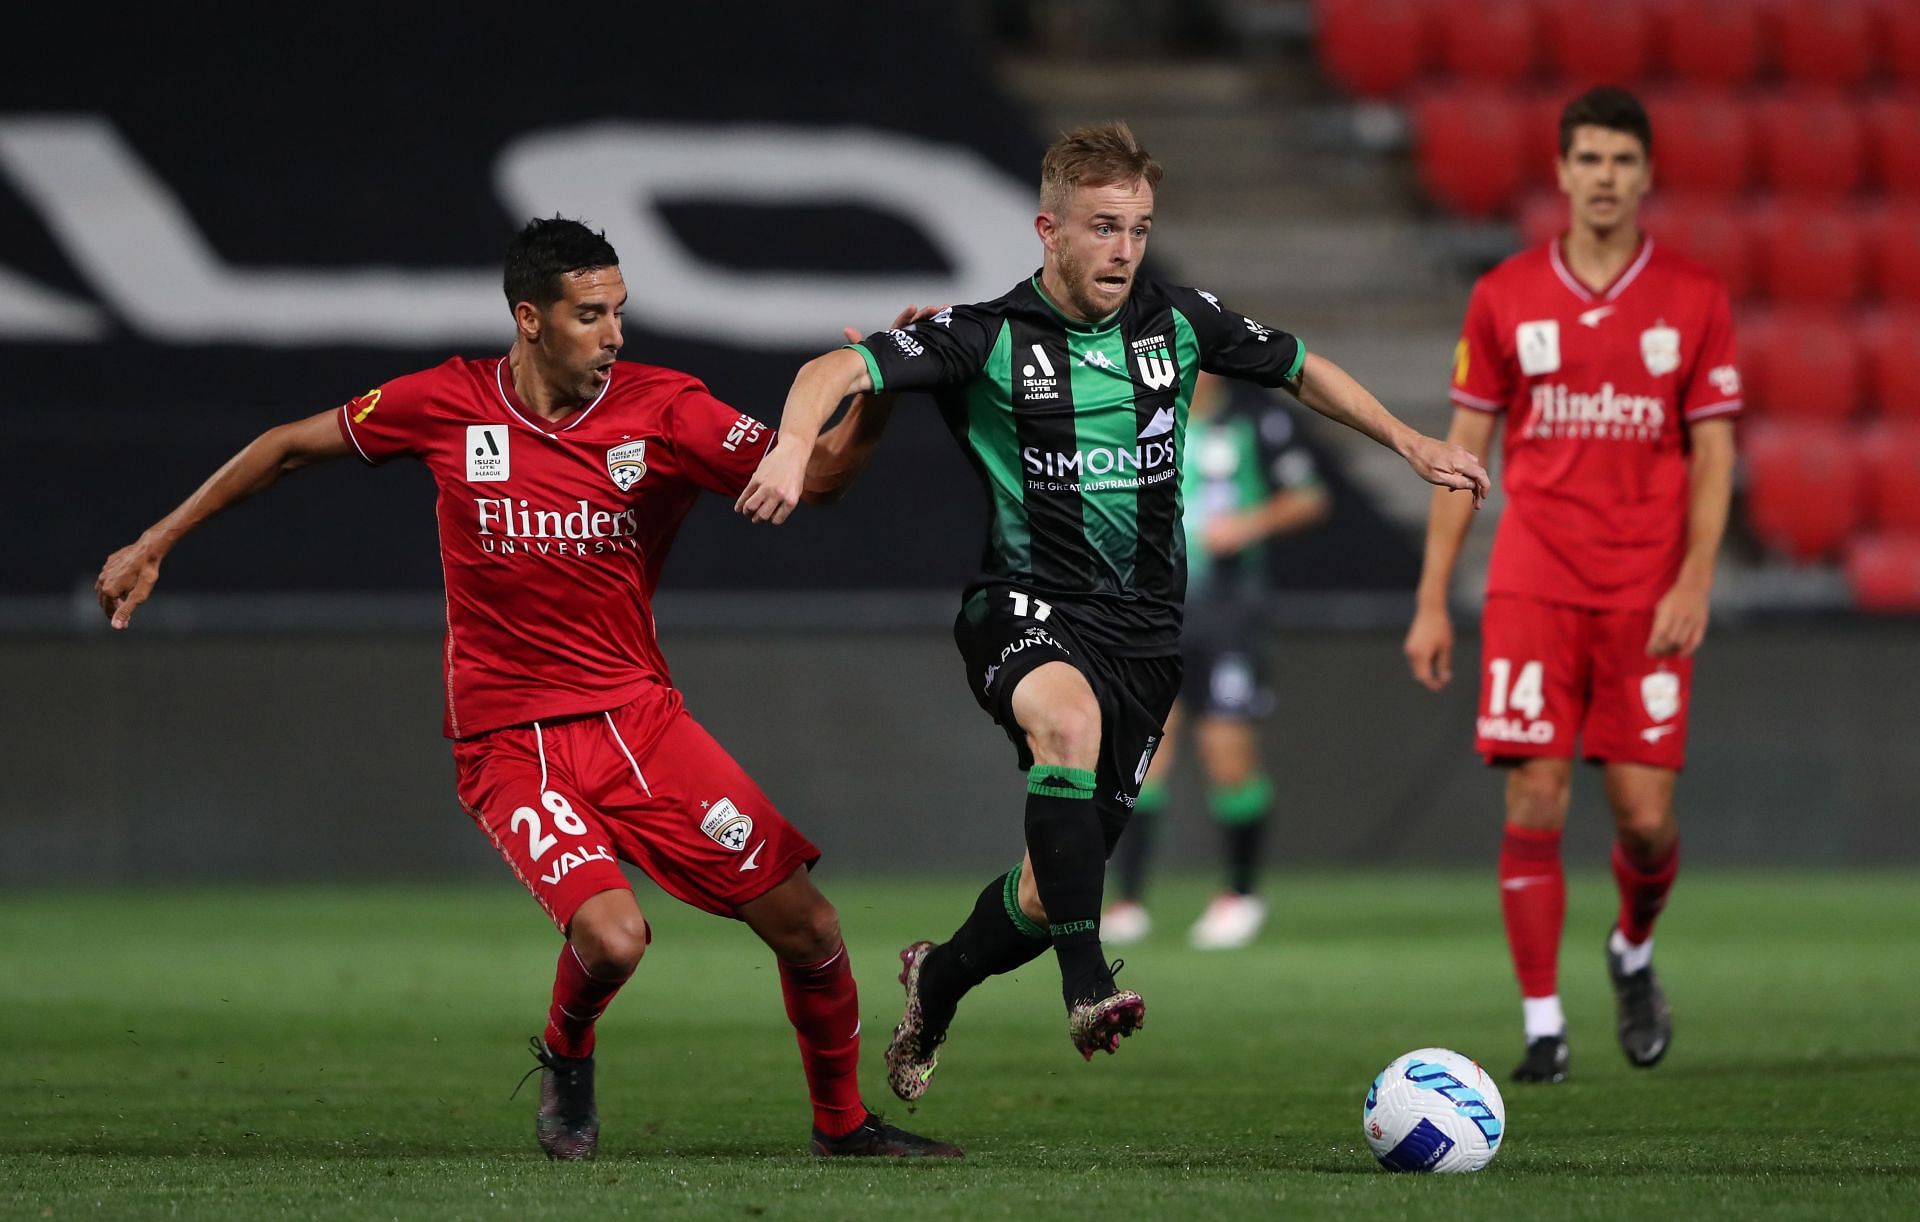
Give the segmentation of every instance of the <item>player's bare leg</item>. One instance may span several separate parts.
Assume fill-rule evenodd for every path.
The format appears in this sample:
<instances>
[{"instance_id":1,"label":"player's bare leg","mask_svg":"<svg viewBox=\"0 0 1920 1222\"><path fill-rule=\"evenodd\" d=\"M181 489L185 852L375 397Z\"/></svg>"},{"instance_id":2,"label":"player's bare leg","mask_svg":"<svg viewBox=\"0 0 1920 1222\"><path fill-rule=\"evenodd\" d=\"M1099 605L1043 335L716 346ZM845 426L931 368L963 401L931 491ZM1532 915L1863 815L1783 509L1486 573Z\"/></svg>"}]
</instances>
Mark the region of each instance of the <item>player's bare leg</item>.
<instances>
[{"instance_id":1,"label":"player's bare leg","mask_svg":"<svg viewBox=\"0 0 1920 1222\"><path fill-rule=\"evenodd\" d=\"M1012 693L1011 711L1026 737L1034 763L1029 773L1025 823L1028 857L1020 886L1031 887L1048 920L1048 932L1061 968L1063 997L1069 1013L1069 1038L1086 1059L1096 1051L1117 1052L1119 1041L1143 1025L1144 1003L1137 992L1117 989L1098 936L1107 844L1094 800L1102 727L1102 712L1084 674L1065 662L1049 661L1022 677Z\"/></svg>"},{"instance_id":2,"label":"player's bare leg","mask_svg":"<svg viewBox=\"0 0 1920 1222\"><path fill-rule=\"evenodd\" d=\"M640 962L650 935L632 891L621 888L599 892L581 904L569 923L568 938L557 965L552 1006L545 1034L530 1041L541 1077L536 1137L550 1160L571 1161L593 1158L599 1133L594 1077L594 1023Z\"/></svg>"},{"instance_id":3,"label":"player's bare leg","mask_svg":"<svg viewBox=\"0 0 1920 1222\"><path fill-rule=\"evenodd\" d=\"M1265 904L1253 891L1262 839L1273 800L1273 785L1260 768L1255 724L1248 717L1210 716L1200 719L1195 740L1207 779L1210 812L1223 835L1229 887L1215 898L1191 932L1191 944L1198 949L1231 949L1249 945L1267 918Z\"/></svg>"},{"instance_id":4,"label":"player's bare leg","mask_svg":"<svg viewBox=\"0 0 1920 1222\"><path fill-rule=\"evenodd\" d=\"M737 908L737 914L777 955L787 1012L796 1034L813 1109L812 1151L822 1157L869 1156L962 1157L959 1148L913 1134L886 1123L868 1110L860 1098L858 1079L860 1019L858 998L835 908L812 882L806 867L797 868L768 893Z\"/></svg>"},{"instance_id":5,"label":"player's bare leg","mask_svg":"<svg viewBox=\"0 0 1920 1222\"><path fill-rule=\"evenodd\" d=\"M1623 1052L1634 1066L1651 1067L1662 1059L1671 1043L1672 1025L1668 1003L1652 964L1654 922L1664 906L1678 867L1678 835L1673 806L1676 773L1670 769L1633 764L1609 764L1605 770L1606 792L1616 820L1616 837L1612 865L1621 898L1620 913L1607 941L1607 964L1616 999L1618 1037Z\"/></svg>"},{"instance_id":6,"label":"player's bare leg","mask_svg":"<svg viewBox=\"0 0 1920 1222\"><path fill-rule=\"evenodd\" d=\"M1558 957L1565 916L1566 894L1561 855L1561 841L1571 793L1571 760L1537 757L1519 762L1508 774L1507 817L1499 868L1502 911L1512 957L1523 1000L1526 1054L1512 1076L1518 1082L1559 1082L1566 1078L1570 1062L1564 1015L1557 991Z\"/></svg>"}]
</instances>

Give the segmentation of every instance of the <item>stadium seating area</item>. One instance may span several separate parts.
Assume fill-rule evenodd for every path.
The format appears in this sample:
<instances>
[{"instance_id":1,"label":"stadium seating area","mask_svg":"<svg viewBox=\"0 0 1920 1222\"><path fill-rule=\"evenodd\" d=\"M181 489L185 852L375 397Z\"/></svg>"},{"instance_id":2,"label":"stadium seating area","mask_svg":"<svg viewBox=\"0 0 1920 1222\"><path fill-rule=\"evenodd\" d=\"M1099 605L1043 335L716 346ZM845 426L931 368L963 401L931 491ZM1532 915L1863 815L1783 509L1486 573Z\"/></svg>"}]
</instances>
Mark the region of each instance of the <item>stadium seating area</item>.
<instances>
[{"instance_id":1,"label":"stadium seating area","mask_svg":"<svg viewBox=\"0 0 1920 1222\"><path fill-rule=\"evenodd\" d=\"M1645 228L1718 271L1736 298L1751 414L1742 439L1745 521L1765 548L1792 561L1841 563L1862 608L1920 611L1920 0L1355 0L1315 0L1315 40L1321 65L1336 83L1357 97L1404 104L1412 119L1415 170L1425 192L1441 207L1469 219L1512 221L1526 242L1544 241L1565 226L1565 202L1554 190L1558 108L1579 88L1602 81L1628 84L1647 101L1655 125L1657 188L1644 213Z\"/></svg>"}]
</instances>

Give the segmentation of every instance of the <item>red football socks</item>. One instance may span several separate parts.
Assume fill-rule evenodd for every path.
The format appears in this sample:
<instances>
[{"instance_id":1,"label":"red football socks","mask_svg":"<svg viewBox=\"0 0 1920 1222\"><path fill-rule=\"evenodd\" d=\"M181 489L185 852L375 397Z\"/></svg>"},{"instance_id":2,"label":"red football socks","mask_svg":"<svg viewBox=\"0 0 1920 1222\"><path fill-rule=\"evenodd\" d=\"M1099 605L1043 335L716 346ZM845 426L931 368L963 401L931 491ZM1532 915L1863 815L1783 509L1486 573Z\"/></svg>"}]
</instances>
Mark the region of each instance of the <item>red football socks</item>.
<instances>
[{"instance_id":1,"label":"red football socks","mask_svg":"<svg viewBox=\"0 0 1920 1222\"><path fill-rule=\"evenodd\" d=\"M1677 872L1679 854L1677 841L1669 850L1665 857L1651 862L1636 862L1617 841L1612 851L1612 868L1621 899L1618 923L1623 938L1630 944L1639 945L1652 936L1654 922L1663 908Z\"/></svg>"},{"instance_id":2,"label":"red football socks","mask_svg":"<svg viewBox=\"0 0 1920 1222\"><path fill-rule=\"evenodd\" d=\"M560 1056L584 1057L592 1054L595 1044L594 1024L627 978L609 981L590 975L570 942L563 945L557 965L549 1017L544 1037L549 1049Z\"/></svg>"},{"instance_id":3,"label":"red football socks","mask_svg":"<svg viewBox=\"0 0 1920 1222\"><path fill-rule=\"evenodd\" d=\"M859 1093L858 1074L860 1016L857 990L844 944L830 957L813 965L780 964L782 987L788 1015L796 1033L814 1112L814 1126L828 1137L841 1137L859 1127L868 1113Z\"/></svg>"},{"instance_id":4,"label":"red football socks","mask_svg":"<svg viewBox=\"0 0 1920 1222\"><path fill-rule=\"evenodd\" d=\"M1557 963L1566 907L1566 888L1561 859L1561 832L1557 830L1534 830L1507 825L1499 861L1501 904L1510 951L1523 998L1543 998L1557 995Z\"/></svg>"}]
</instances>

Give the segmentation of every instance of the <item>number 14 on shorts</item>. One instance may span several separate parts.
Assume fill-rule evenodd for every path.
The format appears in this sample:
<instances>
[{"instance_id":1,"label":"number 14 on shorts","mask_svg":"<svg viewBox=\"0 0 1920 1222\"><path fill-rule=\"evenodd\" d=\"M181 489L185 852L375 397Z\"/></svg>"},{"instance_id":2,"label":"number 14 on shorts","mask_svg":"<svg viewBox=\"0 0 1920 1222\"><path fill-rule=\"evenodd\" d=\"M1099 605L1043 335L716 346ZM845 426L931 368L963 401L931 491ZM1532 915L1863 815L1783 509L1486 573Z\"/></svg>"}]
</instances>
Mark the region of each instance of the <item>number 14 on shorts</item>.
<instances>
[{"instance_id":1,"label":"number 14 on shorts","mask_svg":"<svg viewBox=\"0 0 1920 1222\"><path fill-rule=\"evenodd\" d=\"M1543 681L1543 664L1537 660L1524 661L1515 674L1511 658L1493 658L1488 661L1488 715L1494 717L1505 716L1511 707L1529 721L1538 720L1544 708Z\"/></svg>"}]
</instances>

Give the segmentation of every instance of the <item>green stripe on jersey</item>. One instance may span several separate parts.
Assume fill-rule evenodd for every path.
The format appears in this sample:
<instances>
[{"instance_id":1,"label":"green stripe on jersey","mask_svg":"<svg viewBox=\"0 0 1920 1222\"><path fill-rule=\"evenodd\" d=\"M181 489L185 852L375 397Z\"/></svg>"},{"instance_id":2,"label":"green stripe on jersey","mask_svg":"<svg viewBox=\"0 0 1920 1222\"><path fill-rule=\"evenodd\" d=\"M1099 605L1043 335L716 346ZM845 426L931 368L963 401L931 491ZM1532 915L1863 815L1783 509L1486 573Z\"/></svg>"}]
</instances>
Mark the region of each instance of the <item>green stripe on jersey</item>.
<instances>
[{"instance_id":1,"label":"green stripe on jersey","mask_svg":"<svg viewBox=\"0 0 1920 1222\"><path fill-rule=\"evenodd\" d=\"M1020 467L1020 448L1015 419L1007 407L1012 377L1010 323L1003 322L980 375L965 385L968 443L987 483L990 500L990 549L1004 574L1015 575L1031 573L1031 534L1024 494L1024 480Z\"/></svg>"},{"instance_id":2,"label":"green stripe on jersey","mask_svg":"<svg viewBox=\"0 0 1920 1222\"><path fill-rule=\"evenodd\" d=\"M1092 334L1069 331L1070 379L1076 445L1081 461L1081 520L1085 534L1115 591L1133 588L1138 531L1139 437L1135 419L1133 382L1128 371L1128 351L1122 331L1118 326ZM1170 445L1173 437L1170 431L1163 440Z\"/></svg>"},{"instance_id":3,"label":"green stripe on jersey","mask_svg":"<svg viewBox=\"0 0 1920 1222\"><path fill-rule=\"evenodd\" d=\"M881 369L870 351L861 343L850 343L845 346L859 353L865 363L872 385L873 390L877 392L884 389L884 380Z\"/></svg>"}]
</instances>

